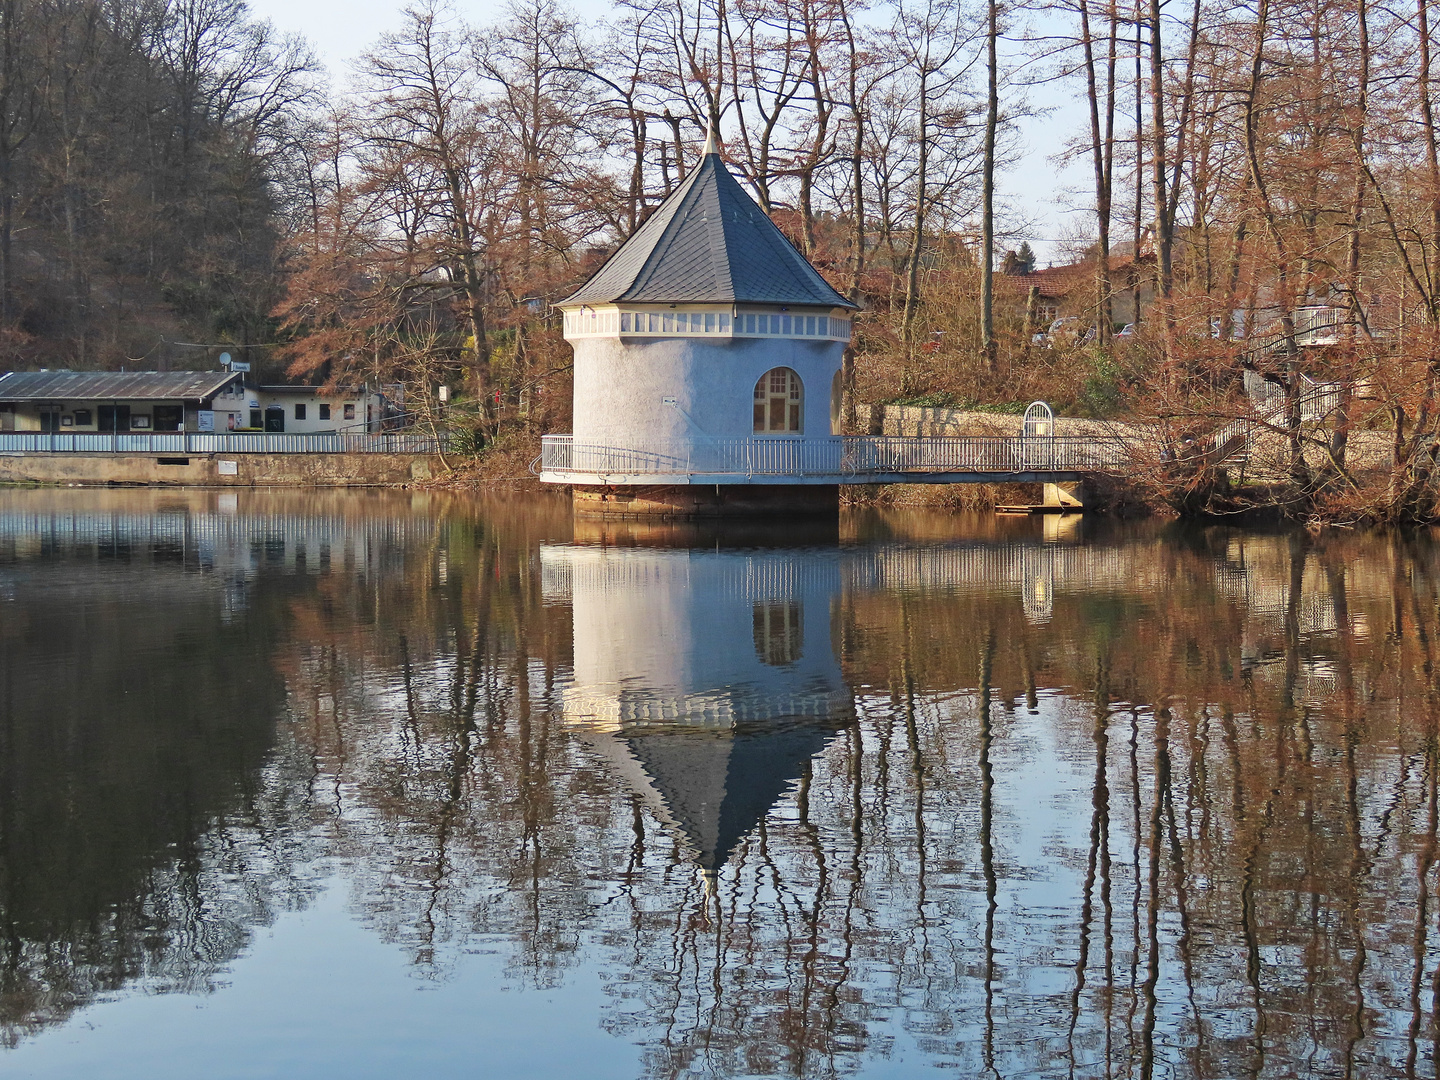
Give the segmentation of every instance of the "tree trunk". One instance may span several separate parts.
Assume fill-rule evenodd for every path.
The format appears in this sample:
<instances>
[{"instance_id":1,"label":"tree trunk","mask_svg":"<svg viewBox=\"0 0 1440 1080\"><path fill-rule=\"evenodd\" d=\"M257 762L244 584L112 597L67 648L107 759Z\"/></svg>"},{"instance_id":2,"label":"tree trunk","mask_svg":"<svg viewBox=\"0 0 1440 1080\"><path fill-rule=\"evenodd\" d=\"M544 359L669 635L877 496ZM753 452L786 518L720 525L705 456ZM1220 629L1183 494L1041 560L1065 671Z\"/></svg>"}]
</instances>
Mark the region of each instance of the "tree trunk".
<instances>
[{"instance_id":1,"label":"tree trunk","mask_svg":"<svg viewBox=\"0 0 1440 1080\"><path fill-rule=\"evenodd\" d=\"M1110 184L1113 153L1114 94L1116 66L1116 20L1112 9L1109 38L1107 93L1105 101L1106 123L1102 132L1100 94L1097 82L1090 15L1087 0L1080 0L1079 8L1091 134L1091 153L1095 190L1098 253L1096 279L1095 325L1098 344L1109 345L1113 325L1110 270L1110 229L1112 209Z\"/></svg>"},{"instance_id":2,"label":"tree trunk","mask_svg":"<svg viewBox=\"0 0 1440 1080\"><path fill-rule=\"evenodd\" d=\"M1429 189L1429 242L1430 254L1426 264L1428 269L1426 286L1427 315L1431 325L1440 324L1440 151L1437 147L1437 134L1431 90L1431 70L1432 56L1428 10L1431 0L1416 0L1419 55L1418 86L1422 126L1424 137Z\"/></svg>"},{"instance_id":3,"label":"tree trunk","mask_svg":"<svg viewBox=\"0 0 1440 1080\"><path fill-rule=\"evenodd\" d=\"M999 0L988 0L987 61L987 115L984 142L981 248L980 254L981 330L981 347L987 369L992 375L998 369L998 353L994 330L993 301L994 203L994 186L996 163L996 142L998 122L998 18Z\"/></svg>"},{"instance_id":4,"label":"tree trunk","mask_svg":"<svg viewBox=\"0 0 1440 1080\"><path fill-rule=\"evenodd\" d=\"M1167 168L1168 154L1164 100L1164 58L1162 48L1161 23L1163 0L1150 0L1149 10L1152 179L1158 298L1163 322L1166 353L1170 353L1174 319L1170 303L1173 282L1172 259L1172 239L1167 188Z\"/></svg>"},{"instance_id":5,"label":"tree trunk","mask_svg":"<svg viewBox=\"0 0 1440 1080\"><path fill-rule=\"evenodd\" d=\"M919 299L919 266L923 244L927 197L926 187L929 141L928 89L928 72L922 70L918 99L918 118L917 123L918 155L916 179L916 201L910 248L907 254L905 279L906 285L902 322L902 341L907 353L902 388L908 391L913 357L913 326Z\"/></svg>"},{"instance_id":6,"label":"tree trunk","mask_svg":"<svg viewBox=\"0 0 1440 1080\"><path fill-rule=\"evenodd\" d=\"M848 294L850 300L858 302L865 255L865 205L863 183L864 141L865 122L858 86L859 56L847 1L841 0L839 10L846 36L849 102L853 117L854 129L853 151L851 161L852 207L852 235L851 270Z\"/></svg>"}]
</instances>

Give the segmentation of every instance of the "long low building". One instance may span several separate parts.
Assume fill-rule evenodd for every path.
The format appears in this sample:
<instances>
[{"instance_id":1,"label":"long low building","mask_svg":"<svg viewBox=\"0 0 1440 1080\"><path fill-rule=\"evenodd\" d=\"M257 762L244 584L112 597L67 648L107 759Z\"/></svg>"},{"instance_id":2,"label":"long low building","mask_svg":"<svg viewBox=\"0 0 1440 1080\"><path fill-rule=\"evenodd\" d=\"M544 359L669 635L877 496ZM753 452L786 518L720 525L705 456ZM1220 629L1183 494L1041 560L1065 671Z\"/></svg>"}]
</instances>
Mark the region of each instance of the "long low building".
<instances>
[{"instance_id":1,"label":"long low building","mask_svg":"<svg viewBox=\"0 0 1440 1080\"><path fill-rule=\"evenodd\" d=\"M43 371L8 373L0 377L0 431L45 432L215 431L216 412L241 414L244 397L241 373L226 371L182 372L95 372Z\"/></svg>"},{"instance_id":2,"label":"long low building","mask_svg":"<svg viewBox=\"0 0 1440 1080\"><path fill-rule=\"evenodd\" d=\"M387 413L383 396L366 389L279 385L244 386L242 373L227 371L183 372L95 372L43 371L0 374L0 431L87 433L138 432L212 432L255 431L302 434L362 433L379 431Z\"/></svg>"}]
</instances>

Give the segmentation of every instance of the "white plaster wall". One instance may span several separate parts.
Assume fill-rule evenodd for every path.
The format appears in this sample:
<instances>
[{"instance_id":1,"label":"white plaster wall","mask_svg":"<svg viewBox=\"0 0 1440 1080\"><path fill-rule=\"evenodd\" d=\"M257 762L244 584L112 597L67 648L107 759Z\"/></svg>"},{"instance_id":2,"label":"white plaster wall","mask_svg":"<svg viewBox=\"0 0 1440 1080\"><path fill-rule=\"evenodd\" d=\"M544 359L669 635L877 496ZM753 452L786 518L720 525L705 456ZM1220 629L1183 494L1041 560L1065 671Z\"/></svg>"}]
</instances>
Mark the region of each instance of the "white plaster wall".
<instances>
[{"instance_id":1,"label":"white plaster wall","mask_svg":"<svg viewBox=\"0 0 1440 1080\"><path fill-rule=\"evenodd\" d=\"M642 339L582 338L572 342L575 355L573 433L576 440L630 448L652 446L692 436L748 437L753 435L753 390L759 377L776 366L791 367L800 377L805 390L802 438L830 438L830 400L833 380L841 365L844 342L822 340L739 338L724 340L660 338ZM674 407L664 404L667 397L677 401Z\"/></svg>"},{"instance_id":2,"label":"white plaster wall","mask_svg":"<svg viewBox=\"0 0 1440 1080\"><path fill-rule=\"evenodd\" d=\"M352 434L364 433L367 429L367 404L371 409L369 420L371 427L379 416L378 397L368 397L364 394L350 395L328 395L266 392L253 389L247 391L245 420L248 424L248 401L256 400L261 411L275 405L285 408L285 434L306 434L344 432ZM306 419L295 420L295 407L298 403L306 405ZM323 403L332 406L330 419L320 420L320 407ZM354 405L356 416L351 419L344 419L344 404ZM218 412L225 399L217 397L215 407ZM221 416L216 416L216 430L222 430Z\"/></svg>"}]
</instances>

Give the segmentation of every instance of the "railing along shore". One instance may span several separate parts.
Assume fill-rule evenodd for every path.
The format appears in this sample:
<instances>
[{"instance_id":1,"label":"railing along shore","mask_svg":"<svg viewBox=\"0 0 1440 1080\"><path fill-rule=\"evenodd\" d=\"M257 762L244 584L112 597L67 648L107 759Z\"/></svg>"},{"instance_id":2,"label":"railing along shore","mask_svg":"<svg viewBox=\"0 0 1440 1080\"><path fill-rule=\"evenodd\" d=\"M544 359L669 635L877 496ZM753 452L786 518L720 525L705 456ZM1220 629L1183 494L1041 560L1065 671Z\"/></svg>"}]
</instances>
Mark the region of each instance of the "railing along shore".
<instances>
[{"instance_id":1,"label":"railing along shore","mask_svg":"<svg viewBox=\"0 0 1440 1080\"><path fill-rule=\"evenodd\" d=\"M417 433L348 433L314 434L169 432L135 433L0 432L0 453L23 454L66 453L213 454L352 454L356 453L429 454L444 452L446 439Z\"/></svg>"}]
</instances>

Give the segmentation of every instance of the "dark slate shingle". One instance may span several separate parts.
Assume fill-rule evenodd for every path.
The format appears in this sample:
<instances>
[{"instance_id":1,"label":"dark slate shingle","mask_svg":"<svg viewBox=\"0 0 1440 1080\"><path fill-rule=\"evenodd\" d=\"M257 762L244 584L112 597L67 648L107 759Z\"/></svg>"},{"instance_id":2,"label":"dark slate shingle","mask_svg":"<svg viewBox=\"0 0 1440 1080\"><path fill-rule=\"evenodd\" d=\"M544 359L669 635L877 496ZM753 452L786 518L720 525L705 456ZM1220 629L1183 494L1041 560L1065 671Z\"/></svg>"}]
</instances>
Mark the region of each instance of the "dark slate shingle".
<instances>
[{"instance_id":1,"label":"dark slate shingle","mask_svg":"<svg viewBox=\"0 0 1440 1080\"><path fill-rule=\"evenodd\" d=\"M212 396L236 376L230 372L87 372L49 371L45 372L13 372L0 379L0 400L10 401L117 400L201 400Z\"/></svg>"},{"instance_id":2,"label":"dark slate shingle","mask_svg":"<svg viewBox=\"0 0 1440 1080\"><path fill-rule=\"evenodd\" d=\"M833 289L795 248L731 176L717 153L706 154L684 182L589 280L562 304L629 302L646 303L719 302L856 307Z\"/></svg>"}]
</instances>

